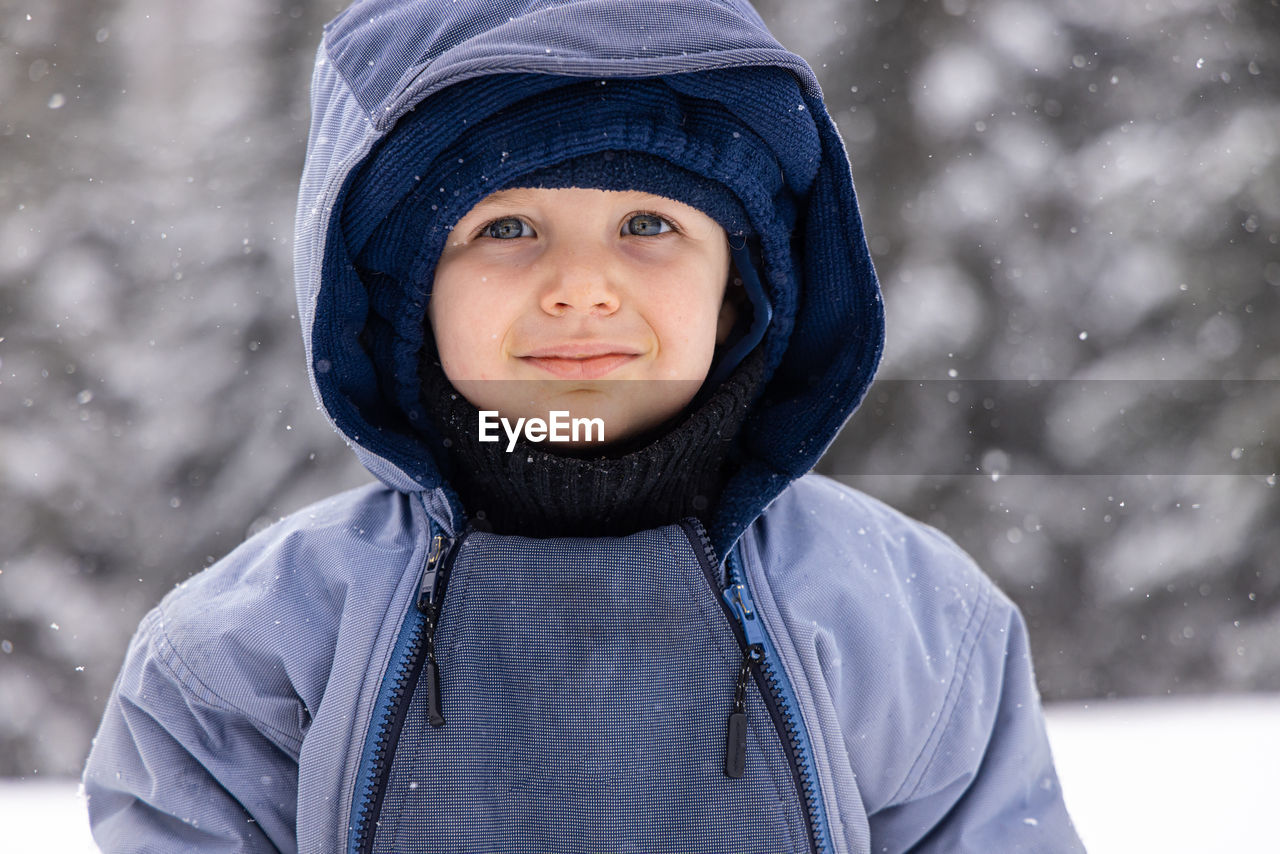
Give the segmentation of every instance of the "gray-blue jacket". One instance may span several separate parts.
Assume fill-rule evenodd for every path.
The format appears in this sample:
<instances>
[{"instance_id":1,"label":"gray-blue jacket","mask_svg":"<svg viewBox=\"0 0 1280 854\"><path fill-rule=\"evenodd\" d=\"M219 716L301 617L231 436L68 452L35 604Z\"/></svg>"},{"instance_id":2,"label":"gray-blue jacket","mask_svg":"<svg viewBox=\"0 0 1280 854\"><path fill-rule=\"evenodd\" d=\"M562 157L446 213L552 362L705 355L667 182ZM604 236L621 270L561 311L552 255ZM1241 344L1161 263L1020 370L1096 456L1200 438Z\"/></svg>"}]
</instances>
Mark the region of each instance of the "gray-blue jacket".
<instances>
[{"instance_id":1,"label":"gray-blue jacket","mask_svg":"<svg viewBox=\"0 0 1280 854\"><path fill-rule=\"evenodd\" d=\"M842 147L809 66L776 43L753 10L741 0L542 0L363 0L327 27L313 78L313 121L299 204L296 249L298 299L312 385L324 412L380 482L312 506L274 525L172 592L142 621L110 699L83 778L95 837L105 852L848 852L1080 852L1062 800L1033 680L1024 625L1016 609L949 539L860 493L807 473L866 391L883 342L881 306ZM693 519L617 538L526 538L473 531L423 445L397 429L371 391L372 357L355 343L370 302L351 273L336 223L349 179L400 118L461 81L498 73L598 78L682 76L695 88L739 68L782 68L796 79L800 120L821 151L802 178L792 279L768 278L774 315L764 342L770 383L744 427L745 456L708 527ZM716 96L768 139L776 119L753 108L752 93L726 90Z\"/></svg>"}]
</instances>

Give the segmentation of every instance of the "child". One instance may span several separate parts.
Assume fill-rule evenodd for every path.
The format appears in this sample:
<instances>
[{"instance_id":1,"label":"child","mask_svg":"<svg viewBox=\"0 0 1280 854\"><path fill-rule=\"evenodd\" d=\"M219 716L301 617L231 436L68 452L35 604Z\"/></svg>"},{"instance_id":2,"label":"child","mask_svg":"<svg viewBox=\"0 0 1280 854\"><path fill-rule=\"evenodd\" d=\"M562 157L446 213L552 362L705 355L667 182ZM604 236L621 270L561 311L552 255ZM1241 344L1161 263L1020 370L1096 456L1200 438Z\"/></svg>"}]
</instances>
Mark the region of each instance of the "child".
<instances>
[{"instance_id":1,"label":"child","mask_svg":"<svg viewBox=\"0 0 1280 854\"><path fill-rule=\"evenodd\" d=\"M530 2L482 0L364 0L327 27L313 82L314 116L297 220L297 289L313 387L322 408L380 483L335 497L276 524L170 594L141 624L110 700L84 776L91 820L103 851L506 852L1062 852L1079 850L1053 770L1019 613L947 538L858 493L807 473L866 391L882 349L882 309L842 148L808 65L779 46L744 0Z\"/></svg>"}]
</instances>

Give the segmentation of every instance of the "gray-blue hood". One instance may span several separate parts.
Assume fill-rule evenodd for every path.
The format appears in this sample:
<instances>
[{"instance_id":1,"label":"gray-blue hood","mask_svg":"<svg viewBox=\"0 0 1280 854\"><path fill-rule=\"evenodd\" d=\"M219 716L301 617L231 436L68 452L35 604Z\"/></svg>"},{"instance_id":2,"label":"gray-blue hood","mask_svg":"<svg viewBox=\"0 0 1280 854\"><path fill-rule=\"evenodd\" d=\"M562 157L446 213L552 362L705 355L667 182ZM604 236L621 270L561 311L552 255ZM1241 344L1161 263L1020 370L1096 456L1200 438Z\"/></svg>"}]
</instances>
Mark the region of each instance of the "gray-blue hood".
<instances>
[{"instance_id":1,"label":"gray-blue hood","mask_svg":"<svg viewBox=\"0 0 1280 854\"><path fill-rule=\"evenodd\" d=\"M809 164L790 245L794 275L768 279L774 317L764 340L767 386L742 430L743 466L726 486L711 534L718 548L724 548L788 483L810 469L864 395L874 373L883 344L883 316L877 281L865 242L846 156L810 66L776 42L750 4L736 0L689 0L541 2L534 0L430 2L363 0L327 26L313 77L311 130L296 223L295 268L299 309L312 387L323 411L372 473L395 490L418 491L442 486L441 474L426 443L385 416L371 356L359 342L371 308L336 226L341 200L353 174L409 110L431 109L430 97L459 82L496 74L551 75L563 78L675 78L683 90L718 101L768 142L785 162L789 135L802 126L813 139L817 162ZM758 95L732 84L739 69L778 69L792 76L801 102L761 111Z\"/></svg>"}]
</instances>

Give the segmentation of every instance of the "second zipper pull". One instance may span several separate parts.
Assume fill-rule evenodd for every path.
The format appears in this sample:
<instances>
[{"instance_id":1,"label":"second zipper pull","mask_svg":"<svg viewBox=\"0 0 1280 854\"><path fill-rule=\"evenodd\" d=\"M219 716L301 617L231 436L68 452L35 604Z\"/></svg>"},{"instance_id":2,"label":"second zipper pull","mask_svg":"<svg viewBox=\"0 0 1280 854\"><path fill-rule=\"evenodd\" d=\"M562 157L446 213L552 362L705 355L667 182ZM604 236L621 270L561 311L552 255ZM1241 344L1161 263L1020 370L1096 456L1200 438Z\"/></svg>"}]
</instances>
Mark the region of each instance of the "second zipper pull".
<instances>
[{"instance_id":1,"label":"second zipper pull","mask_svg":"<svg viewBox=\"0 0 1280 854\"><path fill-rule=\"evenodd\" d=\"M760 662L763 657L763 649L758 643L746 647L739 669L736 683L733 710L728 720L726 735L726 747L724 771L725 776L731 779L740 779L745 772L747 745L746 689L751 664Z\"/></svg>"},{"instance_id":2,"label":"second zipper pull","mask_svg":"<svg viewBox=\"0 0 1280 854\"><path fill-rule=\"evenodd\" d=\"M427 684L427 711L429 723L434 727L438 728L444 726L445 722L442 712L441 704L440 675L438 666L433 656L425 663Z\"/></svg>"}]
</instances>

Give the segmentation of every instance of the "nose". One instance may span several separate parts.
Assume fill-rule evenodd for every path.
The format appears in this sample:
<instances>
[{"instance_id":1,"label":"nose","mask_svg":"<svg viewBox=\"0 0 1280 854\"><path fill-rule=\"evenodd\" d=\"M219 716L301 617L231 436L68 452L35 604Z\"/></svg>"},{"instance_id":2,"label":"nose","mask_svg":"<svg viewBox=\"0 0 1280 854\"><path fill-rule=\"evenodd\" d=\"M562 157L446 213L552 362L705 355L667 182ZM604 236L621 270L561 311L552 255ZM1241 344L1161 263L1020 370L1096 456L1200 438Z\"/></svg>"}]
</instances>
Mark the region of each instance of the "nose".
<instances>
[{"instance_id":1,"label":"nose","mask_svg":"<svg viewBox=\"0 0 1280 854\"><path fill-rule=\"evenodd\" d=\"M547 266L547 283L540 298L542 311L556 317L575 312L598 316L607 316L617 311L620 303L619 293L613 280L613 272L606 253L600 250L578 245L549 253L542 260Z\"/></svg>"}]
</instances>

